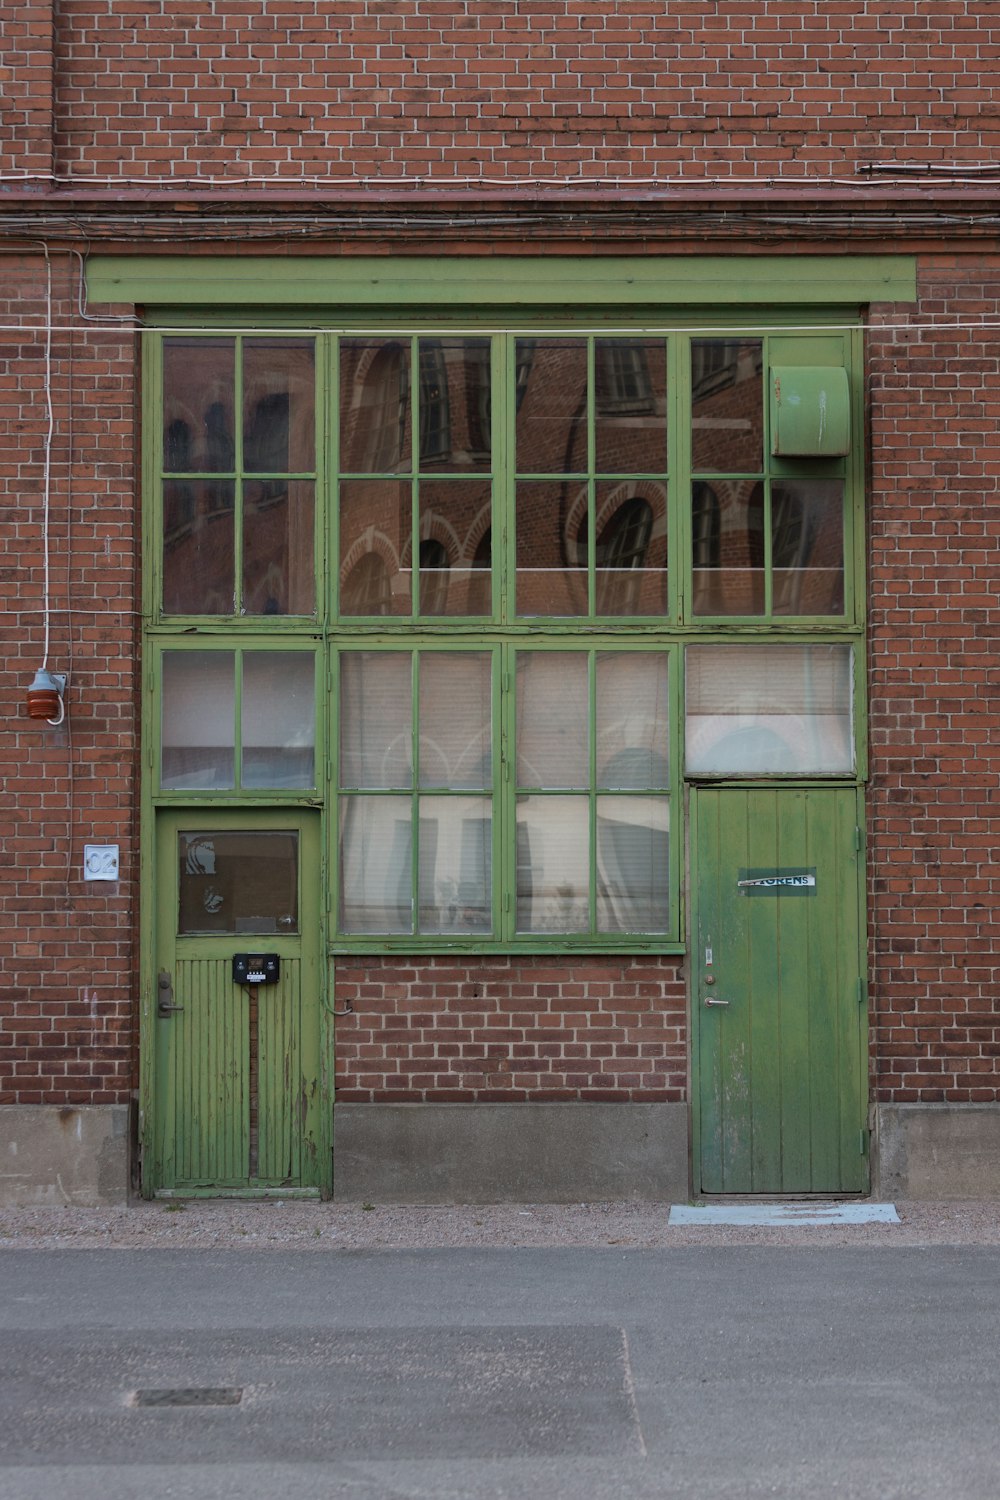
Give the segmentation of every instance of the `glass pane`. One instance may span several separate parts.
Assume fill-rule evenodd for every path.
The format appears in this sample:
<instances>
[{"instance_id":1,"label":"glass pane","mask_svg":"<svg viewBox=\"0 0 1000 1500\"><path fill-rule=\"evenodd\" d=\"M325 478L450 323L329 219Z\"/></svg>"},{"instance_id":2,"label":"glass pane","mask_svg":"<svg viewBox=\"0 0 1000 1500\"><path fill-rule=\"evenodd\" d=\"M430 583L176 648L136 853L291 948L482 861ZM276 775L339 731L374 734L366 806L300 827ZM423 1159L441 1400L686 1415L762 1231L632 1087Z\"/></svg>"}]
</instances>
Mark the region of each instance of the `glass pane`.
<instances>
[{"instance_id":1,"label":"glass pane","mask_svg":"<svg viewBox=\"0 0 1000 1500\"><path fill-rule=\"evenodd\" d=\"M183 831L178 834L179 900L178 934L184 935L201 933L291 935L298 933L298 834L294 830L230 832Z\"/></svg>"},{"instance_id":2,"label":"glass pane","mask_svg":"<svg viewBox=\"0 0 1000 1500\"><path fill-rule=\"evenodd\" d=\"M763 465L763 348L761 340L693 339L691 346L692 409L692 468L702 471L760 473Z\"/></svg>"},{"instance_id":3,"label":"glass pane","mask_svg":"<svg viewBox=\"0 0 1000 1500\"><path fill-rule=\"evenodd\" d=\"M419 487L420 575L419 611L423 615L464 615L490 612L490 595L481 569L490 567L491 507L492 489L489 481L425 481ZM485 558L481 549L485 537Z\"/></svg>"},{"instance_id":4,"label":"glass pane","mask_svg":"<svg viewBox=\"0 0 1000 1500\"><path fill-rule=\"evenodd\" d=\"M241 710L242 762L241 783L244 788L312 788L315 784L315 682L314 659L311 652L248 652L243 653Z\"/></svg>"},{"instance_id":5,"label":"glass pane","mask_svg":"<svg viewBox=\"0 0 1000 1500\"><path fill-rule=\"evenodd\" d=\"M692 526L693 612L697 615L758 615L764 612L764 493L761 481L716 480L692 483Z\"/></svg>"},{"instance_id":6,"label":"glass pane","mask_svg":"<svg viewBox=\"0 0 1000 1500\"><path fill-rule=\"evenodd\" d=\"M411 611L411 487L409 483L366 481L341 481L340 489L340 614L351 616L366 615L373 616L409 615Z\"/></svg>"},{"instance_id":7,"label":"glass pane","mask_svg":"<svg viewBox=\"0 0 1000 1500\"><path fill-rule=\"evenodd\" d=\"M588 485L577 481L522 482L517 484L517 614L522 615L579 616L588 612L587 529Z\"/></svg>"},{"instance_id":8,"label":"glass pane","mask_svg":"<svg viewBox=\"0 0 1000 1500\"><path fill-rule=\"evenodd\" d=\"M597 528L595 555L597 614L621 616L662 615L667 610L667 511L666 488L652 483L628 484L600 482L596 486ZM582 524L579 539L581 553L585 556L586 536Z\"/></svg>"},{"instance_id":9,"label":"glass pane","mask_svg":"<svg viewBox=\"0 0 1000 1500\"><path fill-rule=\"evenodd\" d=\"M588 797L530 796L517 798L516 931L536 933L576 933L589 931L590 846Z\"/></svg>"},{"instance_id":10,"label":"glass pane","mask_svg":"<svg viewBox=\"0 0 1000 1500\"><path fill-rule=\"evenodd\" d=\"M161 713L161 788L166 789L232 789L235 785L235 657L233 651L166 652L162 659L163 685Z\"/></svg>"},{"instance_id":11,"label":"glass pane","mask_svg":"<svg viewBox=\"0 0 1000 1500\"><path fill-rule=\"evenodd\" d=\"M664 473L667 465L666 372L666 346L662 340L645 342L637 339L598 339L595 344L595 410L596 470L605 473Z\"/></svg>"},{"instance_id":12,"label":"glass pane","mask_svg":"<svg viewBox=\"0 0 1000 1500\"><path fill-rule=\"evenodd\" d=\"M348 796L340 798L340 893L339 926L343 933L409 933L413 930L411 802L408 798L385 796Z\"/></svg>"},{"instance_id":13,"label":"glass pane","mask_svg":"<svg viewBox=\"0 0 1000 1500\"><path fill-rule=\"evenodd\" d=\"M412 785L411 657L409 653L350 652L341 654L340 696L341 744L340 785L344 787L408 788Z\"/></svg>"},{"instance_id":14,"label":"glass pane","mask_svg":"<svg viewBox=\"0 0 1000 1500\"><path fill-rule=\"evenodd\" d=\"M484 338L420 339L420 466L422 470L434 467L465 471L489 471L491 463L491 386L490 341Z\"/></svg>"},{"instance_id":15,"label":"glass pane","mask_svg":"<svg viewBox=\"0 0 1000 1500\"><path fill-rule=\"evenodd\" d=\"M518 473L585 473L588 467L587 446L587 349L584 340L517 340L517 387L516 464Z\"/></svg>"},{"instance_id":16,"label":"glass pane","mask_svg":"<svg viewBox=\"0 0 1000 1500\"><path fill-rule=\"evenodd\" d=\"M340 344L340 467L342 472L367 473L410 472L412 465L412 430L410 406L410 340L368 340L341 339Z\"/></svg>"},{"instance_id":17,"label":"glass pane","mask_svg":"<svg viewBox=\"0 0 1000 1500\"><path fill-rule=\"evenodd\" d=\"M584 653L523 653L518 654L516 684L517 785L524 787L561 788L585 788L590 785L588 725L589 721L588 664Z\"/></svg>"},{"instance_id":18,"label":"glass pane","mask_svg":"<svg viewBox=\"0 0 1000 1500\"><path fill-rule=\"evenodd\" d=\"M243 473L279 474L309 472L315 469L315 365L312 339L244 341Z\"/></svg>"},{"instance_id":19,"label":"glass pane","mask_svg":"<svg viewBox=\"0 0 1000 1500\"><path fill-rule=\"evenodd\" d=\"M844 487L842 481L810 479L773 481L771 485L773 614L829 616L844 614Z\"/></svg>"},{"instance_id":20,"label":"glass pane","mask_svg":"<svg viewBox=\"0 0 1000 1500\"><path fill-rule=\"evenodd\" d=\"M314 518L314 485L312 481L294 480L245 481L243 500L243 613L254 615L315 615Z\"/></svg>"},{"instance_id":21,"label":"glass pane","mask_svg":"<svg viewBox=\"0 0 1000 1500\"><path fill-rule=\"evenodd\" d=\"M165 473L235 473L235 432L234 411L235 341L231 339L183 339L166 339L163 346L163 464Z\"/></svg>"},{"instance_id":22,"label":"glass pane","mask_svg":"<svg viewBox=\"0 0 1000 1500\"><path fill-rule=\"evenodd\" d=\"M428 338L419 340L419 457L421 470L443 468L447 470L488 470L490 466L490 436L491 402L489 341L484 339L449 339Z\"/></svg>"},{"instance_id":23,"label":"glass pane","mask_svg":"<svg viewBox=\"0 0 1000 1500\"><path fill-rule=\"evenodd\" d=\"M597 785L602 788L628 790L667 789L669 785L669 755L668 658L664 653L615 652L598 654L596 691Z\"/></svg>"},{"instance_id":24,"label":"glass pane","mask_svg":"<svg viewBox=\"0 0 1000 1500\"><path fill-rule=\"evenodd\" d=\"M686 652L686 761L689 774L851 774L854 765L852 723L852 648L847 645L747 645L689 646Z\"/></svg>"},{"instance_id":25,"label":"glass pane","mask_svg":"<svg viewBox=\"0 0 1000 1500\"><path fill-rule=\"evenodd\" d=\"M228 615L235 613L234 510L235 485L231 480L184 480L164 482L163 609L166 614L199 614Z\"/></svg>"},{"instance_id":26,"label":"glass pane","mask_svg":"<svg viewBox=\"0 0 1000 1500\"><path fill-rule=\"evenodd\" d=\"M421 797L419 820L418 931L425 933L485 933L491 931L491 867L492 849L490 800L482 797Z\"/></svg>"},{"instance_id":27,"label":"glass pane","mask_svg":"<svg viewBox=\"0 0 1000 1500\"><path fill-rule=\"evenodd\" d=\"M665 798L605 796L597 798L596 852L597 856L597 929L601 932L663 933L669 929L669 804Z\"/></svg>"},{"instance_id":28,"label":"glass pane","mask_svg":"<svg viewBox=\"0 0 1000 1500\"><path fill-rule=\"evenodd\" d=\"M420 783L421 787L487 789L492 781L491 739L491 662L488 653L423 653L420 658Z\"/></svg>"}]
</instances>

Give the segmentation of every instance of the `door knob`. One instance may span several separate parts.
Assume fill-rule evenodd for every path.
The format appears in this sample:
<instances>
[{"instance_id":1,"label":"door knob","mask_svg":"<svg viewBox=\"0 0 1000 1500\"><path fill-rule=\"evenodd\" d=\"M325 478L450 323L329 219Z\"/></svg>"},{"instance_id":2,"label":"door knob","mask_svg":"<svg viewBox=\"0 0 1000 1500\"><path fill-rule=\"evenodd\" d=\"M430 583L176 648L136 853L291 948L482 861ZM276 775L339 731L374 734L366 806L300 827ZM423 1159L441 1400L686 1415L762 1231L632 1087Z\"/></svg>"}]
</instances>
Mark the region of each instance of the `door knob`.
<instances>
[{"instance_id":1,"label":"door knob","mask_svg":"<svg viewBox=\"0 0 1000 1500\"><path fill-rule=\"evenodd\" d=\"M706 1006L727 1006L731 1003L727 1000L710 996L706 996L704 1002Z\"/></svg>"}]
</instances>

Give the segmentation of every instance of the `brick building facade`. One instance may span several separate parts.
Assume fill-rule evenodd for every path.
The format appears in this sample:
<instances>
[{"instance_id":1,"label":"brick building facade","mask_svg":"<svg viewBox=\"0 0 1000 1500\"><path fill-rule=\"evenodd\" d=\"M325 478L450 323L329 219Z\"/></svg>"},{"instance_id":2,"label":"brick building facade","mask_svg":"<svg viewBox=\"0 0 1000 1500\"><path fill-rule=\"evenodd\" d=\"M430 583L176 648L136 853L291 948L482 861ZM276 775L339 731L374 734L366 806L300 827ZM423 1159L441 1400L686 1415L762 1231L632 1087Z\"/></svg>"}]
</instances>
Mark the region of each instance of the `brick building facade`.
<instances>
[{"instance_id":1,"label":"brick building facade","mask_svg":"<svg viewBox=\"0 0 1000 1500\"><path fill-rule=\"evenodd\" d=\"M1 452L6 620L0 1063L0 1191L7 1201L103 1201L142 1192L276 1191L412 1199L677 1195L694 1192L1000 1193L997 685L1000 264L995 78L1000 19L970 0L595 5L574 0L24 2L0 39ZM27 716L26 695L38 670L67 675L62 723ZM233 953L280 958L278 985L232 981Z\"/></svg>"}]
</instances>

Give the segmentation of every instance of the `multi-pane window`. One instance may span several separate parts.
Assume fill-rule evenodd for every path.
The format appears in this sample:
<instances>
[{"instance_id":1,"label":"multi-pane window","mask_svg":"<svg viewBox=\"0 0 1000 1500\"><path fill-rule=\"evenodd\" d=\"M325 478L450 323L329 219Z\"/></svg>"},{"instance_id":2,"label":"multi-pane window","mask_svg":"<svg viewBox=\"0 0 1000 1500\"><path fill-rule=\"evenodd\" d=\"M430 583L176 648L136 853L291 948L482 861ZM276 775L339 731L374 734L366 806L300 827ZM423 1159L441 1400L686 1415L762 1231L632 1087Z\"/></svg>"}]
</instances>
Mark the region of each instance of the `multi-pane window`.
<instances>
[{"instance_id":1,"label":"multi-pane window","mask_svg":"<svg viewBox=\"0 0 1000 1500\"><path fill-rule=\"evenodd\" d=\"M515 720L516 768L516 932L521 933L667 933L671 930L669 835L669 659L663 651L530 651L517 652Z\"/></svg>"},{"instance_id":2,"label":"multi-pane window","mask_svg":"<svg viewBox=\"0 0 1000 1500\"><path fill-rule=\"evenodd\" d=\"M176 338L164 341L162 372L162 440L160 461L163 527L160 561L163 615L223 616L315 615L316 607L315 527L316 449L315 353L312 339L241 338Z\"/></svg>"},{"instance_id":3,"label":"multi-pane window","mask_svg":"<svg viewBox=\"0 0 1000 1500\"><path fill-rule=\"evenodd\" d=\"M203 649L166 649L161 656L160 731L160 787L166 791L307 791L317 786L315 656L313 650L251 649L222 649L213 644Z\"/></svg>"},{"instance_id":4,"label":"multi-pane window","mask_svg":"<svg viewBox=\"0 0 1000 1500\"><path fill-rule=\"evenodd\" d=\"M774 464L765 454L766 419L763 340L697 339L691 342L691 604L694 617L843 617L845 610L845 482L841 474L830 475L831 461Z\"/></svg>"},{"instance_id":5,"label":"multi-pane window","mask_svg":"<svg viewBox=\"0 0 1000 1500\"><path fill-rule=\"evenodd\" d=\"M483 587L483 572L489 570L494 491L490 444L484 440L483 403L490 410L490 343L482 339L343 339L339 349L339 443L337 529L339 611L345 617L381 616L430 618L489 615L493 609L489 590Z\"/></svg>"},{"instance_id":6,"label":"multi-pane window","mask_svg":"<svg viewBox=\"0 0 1000 1500\"><path fill-rule=\"evenodd\" d=\"M494 669L490 651L357 651L340 653L339 928L344 934L493 934L494 930L492 883Z\"/></svg>"},{"instance_id":7,"label":"multi-pane window","mask_svg":"<svg viewBox=\"0 0 1000 1500\"><path fill-rule=\"evenodd\" d=\"M683 777L852 777L858 765L854 708L861 639L854 572L856 462L812 443L798 392L826 391L825 366L844 368L851 340L837 329L810 343L790 333L765 335L529 332L164 335L151 382L161 400L150 463L157 498L150 640L157 668L155 792L169 802L228 797L250 806L296 797L330 808L331 935L340 947L644 948L680 943ZM781 441L777 441L772 366L784 382Z\"/></svg>"},{"instance_id":8,"label":"multi-pane window","mask_svg":"<svg viewBox=\"0 0 1000 1500\"><path fill-rule=\"evenodd\" d=\"M530 352L531 367L518 390L515 439L516 616L591 619L600 615L665 617L668 607L668 440L666 346L663 340L601 339L517 340L517 369L523 372ZM624 526L623 513L635 515L635 501L641 502L643 525L631 527L631 544L624 554L609 541Z\"/></svg>"},{"instance_id":9,"label":"multi-pane window","mask_svg":"<svg viewBox=\"0 0 1000 1500\"><path fill-rule=\"evenodd\" d=\"M345 650L340 653L339 719L340 927L343 934L443 934L616 936L671 932L669 652L658 650L523 650ZM493 902L507 849L515 856L512 899Z\"/></svg>"}]
</instances>

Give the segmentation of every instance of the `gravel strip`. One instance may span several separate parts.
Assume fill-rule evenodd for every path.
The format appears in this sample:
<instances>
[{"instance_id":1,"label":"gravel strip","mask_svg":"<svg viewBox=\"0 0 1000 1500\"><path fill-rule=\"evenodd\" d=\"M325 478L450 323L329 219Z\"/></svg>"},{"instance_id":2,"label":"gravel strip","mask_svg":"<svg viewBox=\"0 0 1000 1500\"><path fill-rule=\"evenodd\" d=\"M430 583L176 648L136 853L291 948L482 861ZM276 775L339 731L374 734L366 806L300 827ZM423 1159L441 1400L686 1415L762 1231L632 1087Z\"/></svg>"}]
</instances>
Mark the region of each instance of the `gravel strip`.
<instances>
[{"instance_id":1,"label":"gravel strip","mask_svg":"<svg viewBox=\"0 0 1000 1500\"><path fill-rule=\"evenodd\" d=\"M670 1205L644 1202L553 1205L400 1206L269 1201L256 1202L140 1202L112 1209L53 1206L0 1210L0 1249L142 1248L293 1250L404 1250L434 1248L531 1248L564 1247L654 1249L699 1245L822 1246L890 1247L945 1245L1000 1245L1000 1202L897 1203L900 1224L766 1228L720 1226L671 1228L666 1224Z\"/></svg>"}]
</instances>

